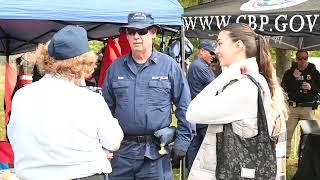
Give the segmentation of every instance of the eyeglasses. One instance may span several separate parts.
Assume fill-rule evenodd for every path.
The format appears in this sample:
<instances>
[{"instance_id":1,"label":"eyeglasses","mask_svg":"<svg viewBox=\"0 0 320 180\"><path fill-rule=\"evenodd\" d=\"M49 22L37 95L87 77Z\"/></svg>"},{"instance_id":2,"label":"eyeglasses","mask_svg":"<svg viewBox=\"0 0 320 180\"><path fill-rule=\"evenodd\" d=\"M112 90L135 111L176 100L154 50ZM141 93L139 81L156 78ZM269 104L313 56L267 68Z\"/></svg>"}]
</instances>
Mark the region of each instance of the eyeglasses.
<instances>
[{"instance_id":1,"label":"eyeglasses","mask_svg":"<svg viewBox=\"0 0 320 180\"><path fill-rule=\"evenodd\" d=\"M127 34L131 35L135 35L137 33L140 35L146 35L148 33L149 29L148 28L142 29L132 29L128 28L127 30Z\"/></svg>"},{"instance_id":2,"label":"eyeglasses","mask_svg":"<svg viewBox=\"0 0 320 180\"><path fill-rule=\"evenodd\" d=\"M213 56L214 55L216 54L213 52L208 52L211 53L209 54Z\"/></svg>"}]
</instances>

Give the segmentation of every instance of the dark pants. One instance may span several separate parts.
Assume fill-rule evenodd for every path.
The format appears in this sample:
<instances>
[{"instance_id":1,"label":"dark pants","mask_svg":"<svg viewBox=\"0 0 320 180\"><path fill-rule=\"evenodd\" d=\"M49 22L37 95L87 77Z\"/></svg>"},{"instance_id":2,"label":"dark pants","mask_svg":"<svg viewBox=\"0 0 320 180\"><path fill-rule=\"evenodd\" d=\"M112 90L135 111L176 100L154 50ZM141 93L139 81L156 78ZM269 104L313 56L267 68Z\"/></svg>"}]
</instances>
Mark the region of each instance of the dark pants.
<instances>
[{"instance_id":1,"label":"dark pants","mask_svg":"<svg viewBox=\"0 0 320 180\"><path fill-rule=\"evenodd\" d=\"M207 126L200 126L200 128L197 124L197 134L193 139L188 149L187 154L187 164L189 172L191 168L194 160L201 145L205 135L206 134Z\"/></svg>"},{"instance_id":2,"label":"dark pants","mask_svg":"<svg viewBox=\"0 0 320 180\"><path fill-rule=\"evenodd\" d=\"M73 179L76 180L108 180L108 176L104 174L97 174L90 176L81 178Z\"/></svg>"},{"instance_id":3,"label":"dark pants","mask_svg":"<svg viewBox=\"0 0 320 180\"><path fill-rule=\"evenodd\" d=\"M320 135L313 134L309 134L307 135L303 135L300 142L302 147L300 147L300 154L297 172L296 173L293 179L296 180L319 180L320 178Z\"/></svg>"},{"instance_id":4,"label":"dark pants","mask_svg":"<svg viewBox=\"0 0 320 180\"><path fill-rule=\"evenodd\" d=\"M109 176L109 180L173 180L173 176L171 164L170 159L170 154L165 155L160 158L155 160L153 160L145 157L144 159L131 159L124 157L116 155L112 160L112 172Z\"/></svg>"}]
</instances>

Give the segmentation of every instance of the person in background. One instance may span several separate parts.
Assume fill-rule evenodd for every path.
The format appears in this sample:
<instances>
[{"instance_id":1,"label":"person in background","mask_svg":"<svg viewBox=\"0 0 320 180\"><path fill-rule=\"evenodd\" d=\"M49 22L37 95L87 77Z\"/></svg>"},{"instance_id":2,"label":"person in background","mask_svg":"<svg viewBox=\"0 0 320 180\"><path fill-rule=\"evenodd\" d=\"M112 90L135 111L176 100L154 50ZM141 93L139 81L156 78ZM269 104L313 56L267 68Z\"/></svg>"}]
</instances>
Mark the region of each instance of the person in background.
<instances>
[{"instance_id":1,"label":"person in background","mask_svg":"<svg viewBox=\"0 0 320 180\"><path fill-rule=\"evenodd\" d=\"M287 158L289 158L291 150L291 142L293 133L299 121L303 119L306 120L315 120L315 108L317 110L319 97L318 93L320 93L320 74L317 70L314 64L308 62L308 52L302 49L297 51L296 56L296 63L294 63L290 69L286 71L283 77L281 85L287 93L289 100L288 99L289 109L289 118L287 122Z\"/></svg>"},{"instance_id":2,"label":"person in background","mask_svg":"<svg viewBox=\"0 0 320 180\"><path fill-rule=\"evenodd\" d=\"M197 54L189 67L187 78L189 84L191 96L192 100L209 84L216 78L215 74L211 66L212 62L216 57L214 52L216 47L215 43L211 40L202 40L199 45L199 50ZM188 149L187 155L188 169L190 170L193 162L199 149L202 142L207 129L208 125L204 124L196 124L196 132L197 134L192 141Z\"/></svg>"},{"instance_id":3,"label":"person in background","mask_svg":"<svg viewBox=\"0 0 320 180\"><path fill-rule=\"evenodd\" d=\"M285 151L285 138L280 138L285 136L285 124L286 106L282 90L277 80L275 70L272 64L267 43L263 36L256 34L248 25L239 23L240 24L230 24L222 29L217 40L217 47L215 52L219 60L223 70L221 74L207 86L191 101L186 114L187 120L193 123L209 124L205 137L190 171L188 180L199 180L220 179L220 177L216 177L216 167L217 163L216 148L216 134L222 132L224 124L231 124L234 133L244 138L249 138L257 135L258 129L257 122L258 92L258 88L245 74L251 75L258 83L262 92L263 103L266 114L268 130L270 136L279 137L276 149L277 163L277 179L285 179L285 158L283 158ZM242 174L236 176L249 177L245 172ZM263 169L248 169L251 171L263 171Z\"/></svg>"},{"instance_id":4,"label":"person in background","mask_svg":"<svg viewBox=\"0 0 320 180\"><path fill-rule=\"evenodd\" d=\"M175 132L175 136L173 148L173 158L178 159L183 158L193 137L195 129L194 125L186 121L185 114L191 98L188 83L179 65L174 59L167 55L159 52L152 46L153 40L156 36L157 30L157 26L155 26L153 17L149 14L141 12L137 12L128 14L128 25L123 27L126 32L128 41L132 51L128 54L117 59L108 69L103 88L103 95L111 110L114 115L118 120L124 132L124 139L119 150L114 155L112 162L113 171L109 177L113 180L128 180L141 179L146 180L173 179L170 157L171 146L166 146L167 154L159 153L159 140L163 133L172 132L170 125L172 121L171 109L173 104L176 106L175 113L177 120L177 128Z\"/></svg>"},{"instance_id":5,"label":"person in background","mask_svg":"<svg viewBox=\"0 0 320 180\"><path fill-rule=\"evenodd\" d=\"M33 83L18 90L13 98L12 105L12 111L10 121L8 125L8 136L15 154L14 165L15 171L19 179L30 180L51 180L64 179L103 180L108 179L106 175L112 171L110 163L108 158L112 158L112 152L117 150L123 137L123 133L117 121L112 115L102 96L87 89L80 86L86 77L92 73L96 65L97 59L96 55L89 50L87 35L86 31L83 27L70 26L66 26L55 34L47 45L40 44L36 51L37 63L41 72L44 72L44 77Z\"/></svg>"},{"instance_id":6,"label":"person in background","mask_svg":"<svg viewBox=\"0 0 320 180\"><path fill-rule=\"evenodd\" d=\"M33 71L32 82L35 82L41 79L43 76L40 72L37 64L35 64L33 68Z\"/></svg>"}]
</instances>

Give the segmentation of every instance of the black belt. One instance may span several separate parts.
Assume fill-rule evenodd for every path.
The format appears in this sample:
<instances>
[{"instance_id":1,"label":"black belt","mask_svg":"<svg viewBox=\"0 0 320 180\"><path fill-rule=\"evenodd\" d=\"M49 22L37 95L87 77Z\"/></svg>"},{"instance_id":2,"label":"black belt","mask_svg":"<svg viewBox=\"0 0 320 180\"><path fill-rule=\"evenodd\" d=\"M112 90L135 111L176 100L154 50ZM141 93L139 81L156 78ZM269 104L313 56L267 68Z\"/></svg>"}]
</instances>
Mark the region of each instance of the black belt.
<instances>
[{"instance_id":1,"label":"black belt","mask_svg":"<svg viewBox=\"0 0 320 180\"><path fill-rule=\"evenodd\" d=\"M79 178L73 179L76 180L108 180L108 176L107 176L103 173L101 174L96 174L91 176Z\"/></svg>"},{"instance_id":2,"label":"black belt","mask_svg":"<svg viewBox=\"0 0 320 180\"><path fill-rule=\"evenodd\" d=\"M314 107L316 102L305 102L301 103L290 101L289 102L289 106L296 107Z\"/></svg>"},{"instance_id":3,"label":"black belt","mask_svg":"<svg viewBox=\"0 0 320 180\"><path fill-rule=\"evenodd\" d=\"M158 142L158 140L155 136L151 135L137 136L125 135L123 139L124 140L129 141L133 141L139 143L154 142Z\"/></svg>"}]
</instances>

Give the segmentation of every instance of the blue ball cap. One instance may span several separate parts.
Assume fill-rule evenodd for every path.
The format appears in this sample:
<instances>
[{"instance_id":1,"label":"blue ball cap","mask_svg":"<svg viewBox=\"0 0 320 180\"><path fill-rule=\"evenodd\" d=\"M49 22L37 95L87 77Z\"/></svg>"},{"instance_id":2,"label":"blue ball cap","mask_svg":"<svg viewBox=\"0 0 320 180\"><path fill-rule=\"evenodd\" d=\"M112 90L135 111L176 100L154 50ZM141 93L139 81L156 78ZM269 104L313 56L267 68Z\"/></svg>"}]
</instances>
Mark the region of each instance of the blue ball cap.
<instances>
[{"instance_id":1,"label":"blue ball cap","mask_svg":"<svg viewBox=\"0 0 320 180\"><path fill-rule=\"evenodd\" d=\"M212 40L202 40L199 45L199 49L204 49L210 52L215 52L216 47L216 43Z\"/></svg>"},{"instance_id":2,"label":"blue ball cap","mask_svg":"<svg viewBox=\"0 0 320 180\"><path fill-rule=\"evenodd\" d=\"M133 12L135 13L130 13L128 16L128 24L125 26L122 27L126 28L130 28L143 29L154 25L154 18L149 14L141 12Z\"/></svg>"},{"instance_id":3,"label":"blue ball cap","mask_svg":"<svg viewBox=\"0 0 320 180\"><path fill-rule=\"evenodd\" d=\"M56 60L64 60L72 58L78 56L87 52L89 52L89 46L88 42L87 33L85 29L81 27L68 25L60 30L56 33L54 35L49 43L48 48L48 50L49 56L53 57Z\"/></svg>"}]
</instances>

